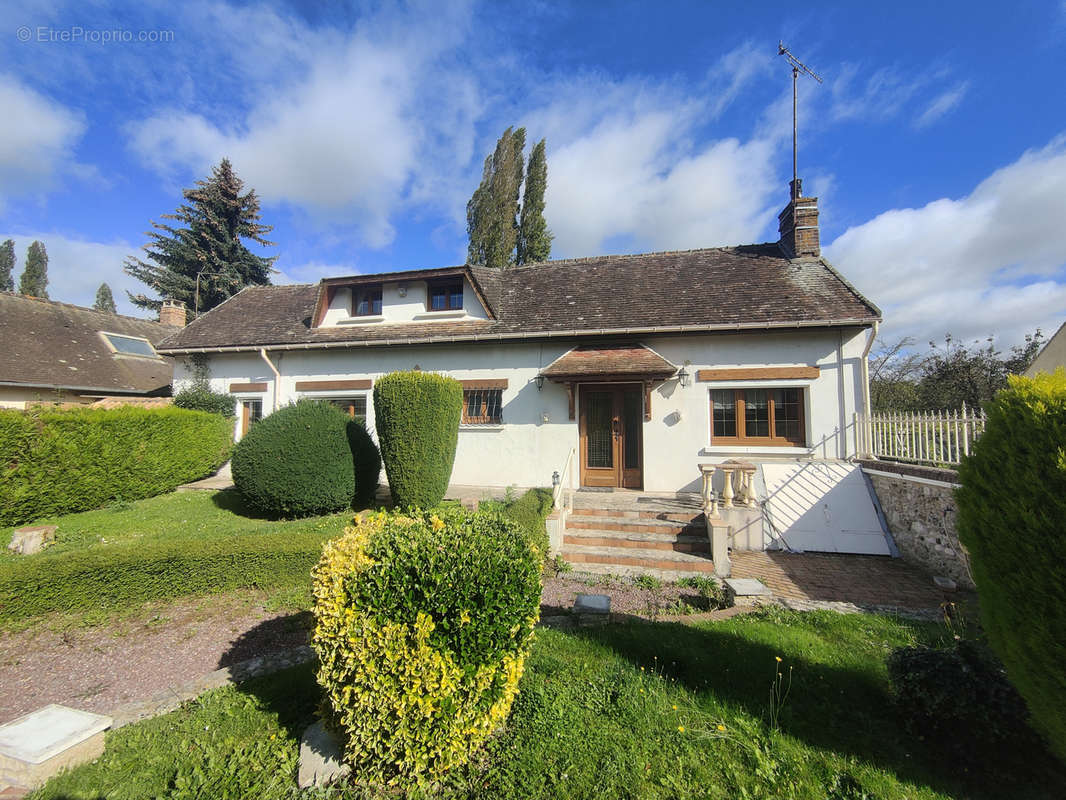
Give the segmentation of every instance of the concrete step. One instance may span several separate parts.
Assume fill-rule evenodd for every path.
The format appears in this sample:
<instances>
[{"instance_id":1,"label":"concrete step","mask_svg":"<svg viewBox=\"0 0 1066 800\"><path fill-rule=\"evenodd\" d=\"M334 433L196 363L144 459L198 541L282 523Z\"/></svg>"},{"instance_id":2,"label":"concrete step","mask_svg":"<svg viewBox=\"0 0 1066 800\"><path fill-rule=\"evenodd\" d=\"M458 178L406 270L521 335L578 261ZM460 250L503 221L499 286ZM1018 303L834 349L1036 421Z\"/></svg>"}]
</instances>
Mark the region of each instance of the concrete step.
<instances>
[{"instance_id":1,"label":"concrete step","mask_svg":"<svg viewBox=\"0 0 1066 800\"><path fill-rule=\"evenodd\" d=\"M688 523L650 518L623 518L608 516L603 517L590 515L571 515L567 520L566 526L568 530L603 530L633 533L687 534L697 534L705 529L704 521Z\"/></svg>"},{"instance_id":2,"label":"concrete step","mask_svg":"<svg viewBox=\"0 0 1066 800\"><path fill-rule=\"evenodd\" d=\"M672 550L678 552L687 552L706 553L710 552L710 543L706 534L701 535L684 533L678 534L635 532L589 529L568 530L564 532L563 544L598 547L611 547L637 549Z\"/></svg>"},{"instance_id":3,"label":"concrete step","mask_svg":"<svg viewBox=\"0 0 1066 800\"><path fill-rule=\"evenodd\" d=\"M564 543L561 553L563 558L577 570L625 575L648 574L653 570L675 573L682 575L713 573L714 566L710 558L698 554L648 548L627 548L580 545Z\"/></svg>"},{"instance_id":4,"label":"concrete step","mask_svg":"<svg viewBox=\"0 0 1066 800\"><path fill-rule=\"evenodd\" d=\"M641 519L645 520L654 519L685 523L696 522L702 520L703 512L697 509L681 509L669 511L657 510L600 508L582 508L576 507L570 512L574 516L589 516L601 518L609 517L630 520Z\"/></svg>"}]
</instances>

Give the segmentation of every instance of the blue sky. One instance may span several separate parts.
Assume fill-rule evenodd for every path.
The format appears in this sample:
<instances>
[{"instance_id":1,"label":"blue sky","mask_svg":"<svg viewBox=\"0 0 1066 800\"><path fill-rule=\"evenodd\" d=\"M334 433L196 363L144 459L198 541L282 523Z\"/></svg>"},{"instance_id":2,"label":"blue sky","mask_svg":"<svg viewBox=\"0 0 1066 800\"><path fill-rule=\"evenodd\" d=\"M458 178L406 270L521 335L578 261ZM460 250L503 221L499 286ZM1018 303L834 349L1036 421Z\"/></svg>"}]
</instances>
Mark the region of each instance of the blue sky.
<instances>
[{"instance_id":1,"label":"blue sky","mask_svg":"<svg viewBox=\"0 0 1066 800\"><path fill-rule=\"evenodd\" d=\"M7 114L0 136L0 237L16 239L20 271L26 244L39 237L49 250L52 298L90 305L100 281L110 282L123 312L133 312L122 291L144 288L122 273L122 260L142 247L149 221L175 209L185 188L226 155L263 201L263 221L274 226L279 283L314 281L324 276L456 264L465 256L465 204L480 176L481 162L507 125L525 125L529 141L547 137L549 176L546 216L555 236L554 257L714 246L773 240L791 172L791 79L776 44L781 39L826 79L821 86L806 78L800 85L800 173L808 193L820 196L823 247L836 266L885 311L884 338L996 337L1006 346L1038 326L1051 334L1066 316L1066 95L1062 73L1066 48L1066 4L1060 1L1002 3L902 3L538 2L315 3L28 3L7 11L0 39L0 106Z\"/></svg>"}]
</instances>

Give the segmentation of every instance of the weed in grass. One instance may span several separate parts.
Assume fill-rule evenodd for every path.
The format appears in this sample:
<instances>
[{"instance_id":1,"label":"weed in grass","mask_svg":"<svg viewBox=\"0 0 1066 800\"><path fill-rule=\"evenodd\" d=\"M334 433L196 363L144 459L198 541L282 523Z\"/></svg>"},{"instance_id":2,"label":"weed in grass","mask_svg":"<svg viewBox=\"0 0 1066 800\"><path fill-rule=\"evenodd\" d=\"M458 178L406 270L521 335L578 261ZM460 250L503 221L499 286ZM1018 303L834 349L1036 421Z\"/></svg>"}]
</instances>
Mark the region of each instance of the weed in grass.
<instances>
[{"instance_id":1,"label":"weed in grass","mask_svg":"<svg viewBox=\"0 0 1066 800\"><path fill-rule=\"evenodd\" d=\"M633 584L642 588L654 591L660 589L664 586L664 582L658 577L651 575L638 575L633 580Z\"/></svg>"},{"instance_id":2,"label":"weed in grass","mask_svg":"<svg viewBox=\"0 0 1066 800\"><path fill-rule=\"evenodd\" d=\"M565 560L561 554L557 554L552 559L545 561L545 570L549 572L553 578L563 574L568 574L573 571L573 567L569 562Z\"/></svg>"},{"instance_id":3,"label":"weed in grass","mask_svg":"<svg viewBox=\"0 0 1066 800\"><path fill-rule=\"evenodd\" d=\"M785 676L782 672L782 660L781 656L775 656L775 675L770 687L770 725L773 730L779 730L780 715L790 693L792 682L793 667L789 665L786 682Z\"/></svg>"}]
</instances>

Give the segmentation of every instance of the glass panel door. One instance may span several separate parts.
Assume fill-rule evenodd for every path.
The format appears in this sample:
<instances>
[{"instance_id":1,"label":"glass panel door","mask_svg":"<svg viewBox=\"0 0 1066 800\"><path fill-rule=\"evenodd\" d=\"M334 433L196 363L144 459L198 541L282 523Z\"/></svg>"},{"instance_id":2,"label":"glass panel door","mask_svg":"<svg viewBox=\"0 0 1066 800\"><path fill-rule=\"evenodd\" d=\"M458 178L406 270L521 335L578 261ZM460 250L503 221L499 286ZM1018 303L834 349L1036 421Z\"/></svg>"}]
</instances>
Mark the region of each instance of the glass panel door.
<instances>
[{"instance_id":1,"label":"glass panel door","mask_svg":"<svg viewBox=\"0 0 1066 800\"><path fill-rule=\"evenodd\" d=\"M613 407L614 397L612 391L599 391L591 390L587 393L586 404L586 436L587 444L586 463L587 467L596 469L613 468L614 464L613 429Z\"/></svg>"}]
</instances>

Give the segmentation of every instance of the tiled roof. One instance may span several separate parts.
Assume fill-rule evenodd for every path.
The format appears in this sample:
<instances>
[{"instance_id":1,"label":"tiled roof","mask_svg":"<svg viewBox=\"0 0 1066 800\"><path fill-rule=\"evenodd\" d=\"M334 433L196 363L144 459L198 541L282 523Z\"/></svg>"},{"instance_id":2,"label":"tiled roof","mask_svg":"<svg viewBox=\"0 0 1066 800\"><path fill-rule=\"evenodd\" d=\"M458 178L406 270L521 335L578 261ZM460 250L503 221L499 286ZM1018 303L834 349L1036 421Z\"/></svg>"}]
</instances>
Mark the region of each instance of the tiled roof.
<instances>
[{"instance_id":1,"label":"tiled roof","mask_svg":"<svg viewBox=\"0 0 1066 800\"><path fill-rule=\"evenodd\" d=\"M872 323L881 314L822 259L787 259L776 243L749 246L552 261L501 271L478 267L467 267L496 319L311 328L319 285L249 287L166 341L162 347L177 351L252 346L348 346L506 338L623 334L628 331L679 330L716 330Z\"/></svg>"},{"instance_id":2,"label":"tiled roof","mask_svg":"<svg viewBox=\"0 0 1066 800\"><path fill-rule=\"evenodd\" d=\"M556 380L570 378L610 375L615 376L638 376L664 378L675 374L676 367L657 353L642 345L620 344L579 346L562 355L541 372L545 377Z\"/></svg>"},{"instance_id":3,"label":"tiled roof","mask_svg":"<svg viewBox=\"0 0 1066 800\"><path fill-rule=\"evenodd\" d=\"M46 388L62 388L104 394L128 392L142 394L166 393L172 381L173 363L171 358L158 359L115 355L100 335L100 331L148 339L154 346L178 329L157 322L101 312L74 305L5 293L0 294L0 383Z\"/></svg>"}]
</instances>

